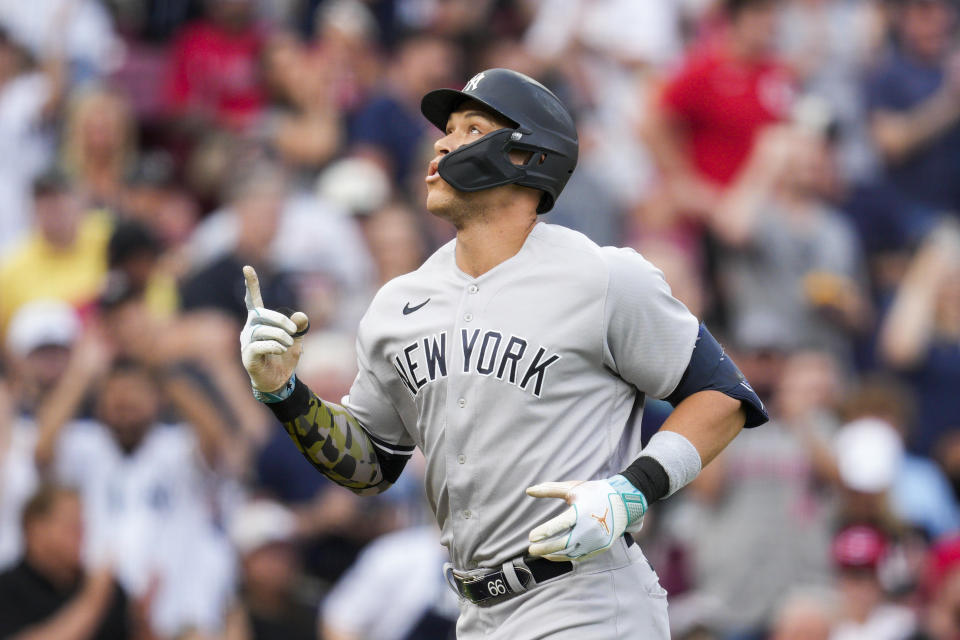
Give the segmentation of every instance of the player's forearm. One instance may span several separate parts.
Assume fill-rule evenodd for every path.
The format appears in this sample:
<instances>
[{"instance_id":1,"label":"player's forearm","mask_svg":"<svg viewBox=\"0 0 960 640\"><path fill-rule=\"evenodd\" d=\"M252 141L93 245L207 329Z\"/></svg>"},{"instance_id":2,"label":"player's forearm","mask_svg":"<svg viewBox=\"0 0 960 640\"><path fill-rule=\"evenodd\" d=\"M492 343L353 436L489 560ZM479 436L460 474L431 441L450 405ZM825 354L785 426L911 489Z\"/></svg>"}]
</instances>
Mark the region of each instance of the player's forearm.
<instances>
[{"instance_id":1,"label":"player's forearm","mask_svg":"<svg viewBox=\"0 0 960 640\"><path fill-rule=\"evenodd\" d=\"M717 391L709 390L693 394L681 402L668 417L662 426L660 431L672 431L685 437L696 448L701 460L701 465L705 466L715 458L734 438L742 429L745 422L745 413L741 401Z\"/></svg>"},{"instance_id":2,"label":"player's forearm","mask_svg":"<svg viewBox=\"0 0 960 640\"><path fill-rule=\"evenodd\" d=\"M382 493L395 481L406 460L391 460L383 464L384 454L379 452L370 437L355 418L344 407L324 401L311 392L305 384L298 380L293 391L285 400L267 405L281 422L288 435L307 460L319 471L335 482L361 495Z\"/></svg>"}]
</instances>

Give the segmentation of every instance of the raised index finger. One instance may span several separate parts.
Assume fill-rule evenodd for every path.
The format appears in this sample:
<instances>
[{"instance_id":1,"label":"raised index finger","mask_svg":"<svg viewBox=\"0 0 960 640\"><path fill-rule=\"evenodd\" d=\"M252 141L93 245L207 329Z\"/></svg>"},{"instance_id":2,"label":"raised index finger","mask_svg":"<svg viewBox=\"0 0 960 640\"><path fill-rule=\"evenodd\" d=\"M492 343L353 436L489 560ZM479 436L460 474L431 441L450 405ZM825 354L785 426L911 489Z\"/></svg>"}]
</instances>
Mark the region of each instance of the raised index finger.
<instances>
[{"instance_id":1,"label":"raised index finger","mask_svg":"<svg viewBox=\"0 0 960 640\"><path fill-rule=\"evenodd\" d=\"M243 267L243 273L246 285L246 292L245 301L248 310L265 306L263 304L258 277L255 270L252 266L247 265Z\"/></svg>"}]
</instances>

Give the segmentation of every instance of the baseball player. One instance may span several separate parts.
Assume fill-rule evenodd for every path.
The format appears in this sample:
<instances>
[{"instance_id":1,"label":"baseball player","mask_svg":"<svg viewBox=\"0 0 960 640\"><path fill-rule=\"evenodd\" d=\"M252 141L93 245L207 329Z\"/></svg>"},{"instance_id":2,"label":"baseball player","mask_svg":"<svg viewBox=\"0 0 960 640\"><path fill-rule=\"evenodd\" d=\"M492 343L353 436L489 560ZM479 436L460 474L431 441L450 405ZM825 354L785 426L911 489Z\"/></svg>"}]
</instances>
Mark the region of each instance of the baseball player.
<instances>
[{"instance_id":1,"label":"baseball player","mask_svg":"<svg viewBox=\"0 0 960 640\"><path fill-rule=\"evenodd\" d=\"M569 112L553 93L526 75L495 68L475 75L461 91L439 89L424 96L420 110L442 133L426 175L427 209L455 225L458 235L416 270L384 285L359 325L357 345L359 374L341 405L317 398L294 374L308 320L301 311L289 317L263 307L255 271L246 266L248 319L241 335L242 358L257 397L269 406L305 457L328 478L361 494L379 493L395 482L415 446L426 458L425 490L450 556L446 578L461 597L457 638L609 640L623 638L668 639L666 594L630 534L639 530L648 507L689 483L742 429L768 420L761 401L709 332L670 292L661 272L633 250L598 246L576 231L538 221L551 208L574 170L578 152L577 134ZM667 399L676 408L641 452L640 421L646 396Z\"/></svg>"}]
</instances>

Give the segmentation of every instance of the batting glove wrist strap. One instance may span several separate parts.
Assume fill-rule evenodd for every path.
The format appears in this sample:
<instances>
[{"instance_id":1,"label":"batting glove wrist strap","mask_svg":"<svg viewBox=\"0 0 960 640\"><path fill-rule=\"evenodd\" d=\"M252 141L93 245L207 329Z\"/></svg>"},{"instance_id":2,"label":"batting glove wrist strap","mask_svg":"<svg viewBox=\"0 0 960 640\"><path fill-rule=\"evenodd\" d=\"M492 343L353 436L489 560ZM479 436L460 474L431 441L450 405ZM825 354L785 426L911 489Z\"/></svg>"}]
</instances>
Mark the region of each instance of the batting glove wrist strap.
<instances>
[{"instance_id":1,"label":"batting glove wrist strap","mask_svg":"<svg viewBox=\"0 0 960 640\"><path fill-rule=\"evenodd\" d=\"M619 494L626 508L628 520L626 530L630 530L632 525L641 521L648 507L648 502L643 493L623 476L618 474L608 479L610 484Z\"/></svg>"}]
</instances>

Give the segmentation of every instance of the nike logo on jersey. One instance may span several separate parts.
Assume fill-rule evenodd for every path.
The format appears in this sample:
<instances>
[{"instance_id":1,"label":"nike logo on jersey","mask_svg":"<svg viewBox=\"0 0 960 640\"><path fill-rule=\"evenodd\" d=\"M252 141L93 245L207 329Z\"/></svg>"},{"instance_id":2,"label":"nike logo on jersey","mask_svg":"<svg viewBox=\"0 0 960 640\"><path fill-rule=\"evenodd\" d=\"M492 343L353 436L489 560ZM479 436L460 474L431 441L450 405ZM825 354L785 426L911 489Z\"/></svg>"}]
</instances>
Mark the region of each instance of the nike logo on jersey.
<instances>
[{"instance_id":1,"label":"nike logo on jersey","mask_svg":"<svg viewBox=\"0 0 960 640\"><path fill-rule=\"evenodd\" d=\"M427 300L420 304L410 308L409 302L405 304L405 305L402 311L404 315L408 315L418 310L427 304L431 300L428 298Z\"/></svg>"},{"instance_id":2,"label":"nike logo on jersey","mask_svg":"<svg viewBox=\"0 0 960 640\"><path fill-rule=\"evenodd\" d=\"M548 368L562 358L558 353L549 354L544 347L534 347L524 338L493 331L461 329L459 343L463 373L494 377L531 393L536 397L540 398L544 390ZM415 340L395 354L392 363L405 387L415 396L428 383L447 376L448 339L446 331Z\"/></svg>"}]
</instances>

